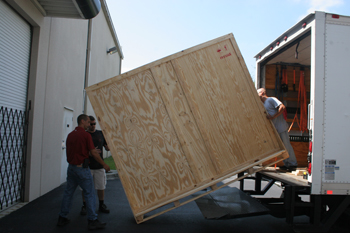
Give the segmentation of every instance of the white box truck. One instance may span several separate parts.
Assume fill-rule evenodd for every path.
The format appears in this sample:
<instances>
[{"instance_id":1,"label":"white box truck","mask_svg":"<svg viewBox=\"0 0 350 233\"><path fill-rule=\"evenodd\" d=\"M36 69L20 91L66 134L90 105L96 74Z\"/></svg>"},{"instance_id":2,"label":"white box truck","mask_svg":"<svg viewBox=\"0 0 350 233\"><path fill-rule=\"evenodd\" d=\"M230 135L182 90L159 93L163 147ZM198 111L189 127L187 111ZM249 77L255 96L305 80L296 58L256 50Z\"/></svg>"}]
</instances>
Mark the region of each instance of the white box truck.
<instances>
[{"instance_id":1,"label":"white box truck","mask_svg":"<svg viewBox=\"0 0 350 233\"><path fill-rule=\"evenodd\" d=\"M309 229L319 232L327 231L342 213L349 211L350 199L350 72L350 17L322 12L315 12L307 16L282 34L256 55L256 88L266 88L268 96L278 97L287 107L287 120L291 125L290 138L298 160L299 166L305 166L308 171L307 178L303 181L294 182L292 176L278 176L282 174L265 172L259 173L257 177L261 176L266 177L274 181L280 181L285 188L283 204L286 210L287 221L293 224L293 218L300 209L310 216ZM309 201L301 201L300 195L309 195Z\"/></svg>"}]
</instances>

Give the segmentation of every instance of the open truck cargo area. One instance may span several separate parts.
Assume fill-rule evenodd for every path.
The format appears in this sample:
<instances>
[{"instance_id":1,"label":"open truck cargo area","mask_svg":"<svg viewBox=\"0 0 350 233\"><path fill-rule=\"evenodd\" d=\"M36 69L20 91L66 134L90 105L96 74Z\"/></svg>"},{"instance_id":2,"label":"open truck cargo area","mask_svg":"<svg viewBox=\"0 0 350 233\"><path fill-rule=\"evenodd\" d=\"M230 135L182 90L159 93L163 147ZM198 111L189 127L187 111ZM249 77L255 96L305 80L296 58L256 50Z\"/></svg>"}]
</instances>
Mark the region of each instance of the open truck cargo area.
<instances>
[{"instance_id":1,"label":"open truck cargo area","mask_svg":"<svg viewBox=\"0 0 350 233\"><path fill-rule=\"evenodd\" d=\"M290 138L300 167L307 167L307 185L293 182L287 177L276 176L271 173L263 172L258 174L268 179L281 182L285 187L285 194L288 198L282 202L289 214L287 221L293 223L294 214L303 207L310 219L308 231L321 232L327 232L339 216L345 211L349 211L350 197L350 156L348 156L350 149L350 122L349 118L350 104L350 97L348 89L350 85L349 73L350 29L350 17L320 12L316 12L307 16L271 43L255 57L257 66L256 81L256 88L267 88L267 95L280 99L287 109L287 121L290 125ZM309 202L302 202L299 197L303 195L309 196Z\"/></svg>"},{"instance_id":2,"label":"open truck cargo area","mask_svg":"<svg viewBox=\"0 0 350 233\"><path fill-rule=\"evenodd\" d=\"M265 110L258 96L241 54L232 34L224 36L188 49L89 87L86 90L98 121L109 146L127 197L137 223L142 222L206 195L229 184L220 185L220 181L247 170L246 174L236 179L241 179L288 157L286 150L273 125L266 117ZM194 197L192 194L205 189L208 191ZM273 160L263 166L258 166L269 160Z\"/></svg>"}]
</instances>

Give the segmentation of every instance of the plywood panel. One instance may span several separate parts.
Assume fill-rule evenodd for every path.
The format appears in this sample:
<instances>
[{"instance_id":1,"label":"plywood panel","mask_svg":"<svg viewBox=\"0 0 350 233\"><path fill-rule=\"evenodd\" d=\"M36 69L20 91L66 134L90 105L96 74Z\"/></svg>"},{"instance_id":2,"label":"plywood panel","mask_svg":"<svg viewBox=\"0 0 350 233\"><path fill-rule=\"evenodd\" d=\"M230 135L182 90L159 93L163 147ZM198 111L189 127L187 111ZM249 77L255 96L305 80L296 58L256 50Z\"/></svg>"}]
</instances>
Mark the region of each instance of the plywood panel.
<instances>
[{"instance_id":1,"label":"plywood panel","mask_svg":"<svg viewBox=\"0 0 350 233\"><path fill-rule=\"evenodd\" d=\"M276 162L288 157L282 142L270 121L266 119L266 115L263 105L258 96L233 36L230 34L180 52L92 86L86 89L88 95L113 156L125 191L136 221L139 223L189 202L181 202L180 199L185 198L198 191L208 187L219 189L218 183L224 179L260 164L272 158L277 158ZM169 208L150 217L144 216L152 211L169 203L174 203L174 207Z\"/></svg>"},{"instance_id":2,"label":"plywood panel","mask_svg":"<svg viewBox=\"0 0 350 233\"><path fill-rule=\"evenodd\" d=\"M154 76L160 91L167 106L168 111L174 125L175 123L178 135L179 135L181 144L186 152L187 156L195 175L197 182L206 181L218 174L218 169L216 164L211 159L197 125L187 100L171 62L168 62L152 68L152 72Z\"/></svg>"},{"instance_id":3,"label":"plywood panel","mask_svg":"<svg viewBox=\"0 0 350 233\"><path fill-rule=\"evenodd\" d=\"M113 151L112 156L119 164L118 168L123 171L122 177L124 178L123 183L129 187L128 192L132 193L134 197L133 207L136 210L148 205L168 196L190 187L194 186L194 179L188 163L183 153L164 104L160 96L150 71L146 71L126 79L121 80L111 85L103 87L96 91L93 98L98 99L101 111L109 114L101 116L99 113L99 121L103 122L104 132L107 132L108 143Z\"/></svg>"},{"instance_id":4,"label":"plywood panel","mask_svg":"<svg viewBox=\"0 0 350 233\"><path fill-rule=\"evenodd\" d=\"M246 79L240 78L244 75L230 40L226 40L177 59L173 62L182 81L185 92L188 97L192 109L200 126L199 128L214 159L218 165L221 172L225 172L242 163L253 160L264 151L272 150L276 147L277 143L276 139L266 137L266 119L255 117L260 114L257 105L261 105L261 102L256 103L255 93L250 92ZM253 104L257 107L252 108Z\"/></svg>"}]
</instances>

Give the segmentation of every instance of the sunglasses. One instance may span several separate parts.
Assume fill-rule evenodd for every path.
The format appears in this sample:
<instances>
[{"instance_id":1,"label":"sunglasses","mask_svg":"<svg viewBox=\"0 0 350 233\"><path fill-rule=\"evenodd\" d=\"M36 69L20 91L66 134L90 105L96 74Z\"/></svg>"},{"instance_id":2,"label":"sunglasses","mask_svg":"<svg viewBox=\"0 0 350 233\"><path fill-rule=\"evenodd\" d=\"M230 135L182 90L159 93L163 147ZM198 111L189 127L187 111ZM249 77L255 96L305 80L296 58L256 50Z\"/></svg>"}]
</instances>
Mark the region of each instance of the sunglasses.
<instances>
[{"instance_id":1,"label":"sunglasses","mask_svg":"<svg viewBox=\"0 0 350 233\"><path fill-rule=\"evenodd\" d=\"M96 123L90 123L91 127L92 126L96 125Z\"/></svg>"}]
</instances>

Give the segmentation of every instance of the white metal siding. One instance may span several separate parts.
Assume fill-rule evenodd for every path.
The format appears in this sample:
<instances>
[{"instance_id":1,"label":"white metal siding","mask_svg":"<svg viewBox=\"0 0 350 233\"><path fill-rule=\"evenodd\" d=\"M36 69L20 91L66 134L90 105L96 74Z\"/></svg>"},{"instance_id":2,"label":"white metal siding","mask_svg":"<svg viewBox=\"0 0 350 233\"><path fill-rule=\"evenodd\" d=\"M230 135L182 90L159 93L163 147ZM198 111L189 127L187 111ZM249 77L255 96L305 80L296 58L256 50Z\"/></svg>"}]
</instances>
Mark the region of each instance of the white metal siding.
<instances>
[{"instance_id":1,"label":"white metal siding","mask_svg":"<svg viewBox=\"0 0 350 233\"><path fill-rule=\"evenodd\" d=\"M324 103L324 78L325 50L324 46L325 20L325 12L315 12L315 19L311 31L311 62L310 85L310 104L312 104L311 109L312 115L309 116L312 119L311 123L313 147L312 160L312 173L308 181L312 183L311 188L311 194L321 194L321 187L322 179L321 174L322 170L323 150L322 151L324 130L323 126L324 120L323 121Z\"/></svg>"},{"instance_id":2,"label":"white metal siding","mask_svg":"<svg viewBox=\"0 0 350 233\"><path fill-rule=\"evenodd\" d=\"M349 71L350 63L349 55L350 53L350 22L348 23L336 21L326 23L325 52L325 94L324 125L323 167L324 171L322 174L322 181L326 183L345 183L350 184L350 179L349 175L350 167L350 102L349 85L350 75ZM338 185L336 189L342 189L342 185ZM328 188L324 188L323 192ZM348 185L345 186L348 190Z\"/></svg>"},{"instance_id":3,"label":"white metal siding","mask_svg":"<svg viewBox=\"0 0 350 233\"><path fill-rule=\"evenodd\" d=\"M25 111L27 92L28 75L31 41L31 29L29 24L24 20L6 4L2 1L0 1L0 106Z\"/></svg>"},{"instance_id":4,"label":"white metal siding","mask_svg":"<svg viewBox=\"0 0 350 233\"><path fill-rule=\"evenodd\" d=\"M25 146L24 134L25 126L24 127L26 106L28 75L31 40L31 29L27 22L23 20L20 16L1 0L0 1L0 165L1 184L0 191L0 210L8 207L16 203L21 199L22 183L23 176L22 172L24 155L22 150Z\"/></svg>"}]
</instances>

